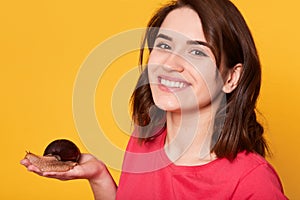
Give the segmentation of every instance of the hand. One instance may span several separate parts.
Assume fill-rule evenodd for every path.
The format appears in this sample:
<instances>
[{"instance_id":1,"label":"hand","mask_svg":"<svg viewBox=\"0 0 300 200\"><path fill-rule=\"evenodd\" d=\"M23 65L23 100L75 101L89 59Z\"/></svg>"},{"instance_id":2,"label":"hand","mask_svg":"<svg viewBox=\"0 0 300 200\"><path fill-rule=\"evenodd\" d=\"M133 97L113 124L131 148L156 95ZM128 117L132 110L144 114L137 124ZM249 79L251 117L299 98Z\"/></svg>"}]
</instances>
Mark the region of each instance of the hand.
<instances>
[{"instance_id":1,"label":"hand","mask_svg":"<svg viewBox=\"0 0 300 200\"><path fill-rule=\"evenodd\" d=\"M68 171L64 172L43 172L38 168L36 166L32 165L28 159L25 159L21 160L21 164L25 166L27 170L35 173L41 176L46 177L53 178L61 180L85 179L87 179L90 181L94 179L98 179L101 175L103 171L105 171L106 167L103 162L102 162L90 154L82 154L78 165L77 165L72 169Z\"/></svg>"}]
</instances>

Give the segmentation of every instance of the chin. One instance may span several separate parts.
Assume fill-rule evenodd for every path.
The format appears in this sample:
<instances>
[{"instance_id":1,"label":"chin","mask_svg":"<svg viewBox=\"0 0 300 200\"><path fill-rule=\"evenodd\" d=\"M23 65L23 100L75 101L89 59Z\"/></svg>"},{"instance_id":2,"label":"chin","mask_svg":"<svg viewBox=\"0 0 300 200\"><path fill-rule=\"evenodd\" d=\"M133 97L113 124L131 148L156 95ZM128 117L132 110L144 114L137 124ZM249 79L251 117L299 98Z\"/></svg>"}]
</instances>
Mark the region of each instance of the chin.
<instances>
[{"instance_id":1,"label":"chin","mask_svg":"<svg viewBox=\"0 0 300 200\"><path fill-rule=\"evenodd\" d=\"M180 109L180 105L178 105L178 102L167 101L161 100L159 101L154 101L156 106L162 110L167 111L173 112L181 110Z\"/></svg>"}]
</instances>

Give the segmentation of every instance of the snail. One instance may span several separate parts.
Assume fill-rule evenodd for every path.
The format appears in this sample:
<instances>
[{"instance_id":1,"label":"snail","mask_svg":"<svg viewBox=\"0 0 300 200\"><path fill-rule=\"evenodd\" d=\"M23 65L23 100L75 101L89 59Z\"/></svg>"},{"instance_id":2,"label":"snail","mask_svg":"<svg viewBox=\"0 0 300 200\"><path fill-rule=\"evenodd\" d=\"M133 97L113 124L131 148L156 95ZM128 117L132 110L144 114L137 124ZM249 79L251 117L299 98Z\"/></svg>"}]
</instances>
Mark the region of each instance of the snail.
<instances>
[{"instance_id":1,"label":"snail","mask_svg":"<svg viewBox=\"0 0 300 200\"><path fill-rule=\"evenodd\" d=\"M37 155L30 152L26 152L25 158L29 160L34 166L38 167L41 171L46 172L52 171L53 172L62 172L67 171L75 167L78 163L81 154L79 149L74 143L69 140L65 139L59 139L51 142L46 148L42 156Z\"/></svg>"}]
</instances>

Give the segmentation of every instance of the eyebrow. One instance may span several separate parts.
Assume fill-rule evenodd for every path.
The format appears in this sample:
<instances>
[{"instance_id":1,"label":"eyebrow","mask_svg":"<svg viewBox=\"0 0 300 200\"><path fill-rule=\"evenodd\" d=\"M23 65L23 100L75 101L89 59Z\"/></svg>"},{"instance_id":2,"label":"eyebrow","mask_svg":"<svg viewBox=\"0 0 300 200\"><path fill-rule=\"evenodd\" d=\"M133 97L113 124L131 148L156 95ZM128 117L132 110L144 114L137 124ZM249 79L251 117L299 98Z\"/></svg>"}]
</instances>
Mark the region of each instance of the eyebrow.
<instances>
[{"instance_id":1,"label":"eyebrow","mask_svg":"<svg viewBox=\"0 0 300 200\"><path fill-rule=\"evenodd\" d=\"M212 51L212 46L206 42L202 41L194 40L189 40L188 39L187 44L192 45L202 45L207 47L211 49Z\"/></svg>"},{"instance_id":2,"label":"eyebrow","mask_svg":"<svg viewBox=\"0 0 300 200\"><path fill-rule=\"evenodd\" d=\"M213 49L211 45L206 42L202 41L194 40L188 40L186 43L189 45L202 45L207 47L211 49L211 50ZM173 41L173 40L170 36L163 34L158 34L156 38L160 38L165 39L169 41Z\"/></svg>"},{"instance_id":3,"label":"eyebrow","mask_svg":"<svg viewBox=\"0 0 300 200\"><path fill-rule=\"evenodd\" d=\"M164 34L159 34L159 36L158 34L156 38L160 38L165 39L169 41L170 41L174 40L170 37Z\"/></svg>"}]
</instances>

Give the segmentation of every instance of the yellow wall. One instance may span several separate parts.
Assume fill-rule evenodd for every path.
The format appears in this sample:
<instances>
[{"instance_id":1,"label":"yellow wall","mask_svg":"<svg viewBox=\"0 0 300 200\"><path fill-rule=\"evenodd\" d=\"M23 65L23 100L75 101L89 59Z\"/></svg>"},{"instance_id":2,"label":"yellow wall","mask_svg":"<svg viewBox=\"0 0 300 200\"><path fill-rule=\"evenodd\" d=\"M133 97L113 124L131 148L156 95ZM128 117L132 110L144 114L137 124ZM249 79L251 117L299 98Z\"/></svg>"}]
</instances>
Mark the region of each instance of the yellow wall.
<instances>
[{"instance_id":1,"label":"yellow wall","mask_svg":"<svg viewBox=\"0 0 300 200\"><path fill-rule=\"evenodd\" d=\"M80 66L89 53L100 43L110 36L126 30L144 26L152 13L163 1L157 0L147 1L143 0L87 1L60 1L56 0L40 1L28 0L30 1L2 1L0 7L0 65L1 121L0 132L3 137L0 141L1 159L0 171L1 175L0 191L0 199L83 199L93 199L87 181L82 180L65 182L43 178L27 172L19 163L26 150L41 154L46 145L55 138L71 138L83 151L87 151L76 130L73 119L72 106L72 94L75 79ZM259 103L259 108L266 118L267 136L274 156L268 159L274 166L280 175L287 195L292 199L300 199L299 181L300 177L300 162L298 158L300 139L300 132L297 127L300 116L300 94L300 80L297 76L300 72L300 65L298 61L300 41L299 12L300 3L295 0L288 0L284 2L278 0L266 1L254 0L250 1L234 0L246 18L256 40L263 67L263 83L262 92ZM125 59L118 65L130 63L128 70L134 66L136 60L130 55L130 61ZM110 136L119 143L125 144L126 137L122 137L121 142L117 134ZM112 170L113 176L118 180L120 172ZM113 121L107 119L106 126L114 126ZM96 105L97 110L102 105ZM101 117L102 112L96 114ZM116 74L118 69L114 68Z\"/></svg>"}]
</instances>

